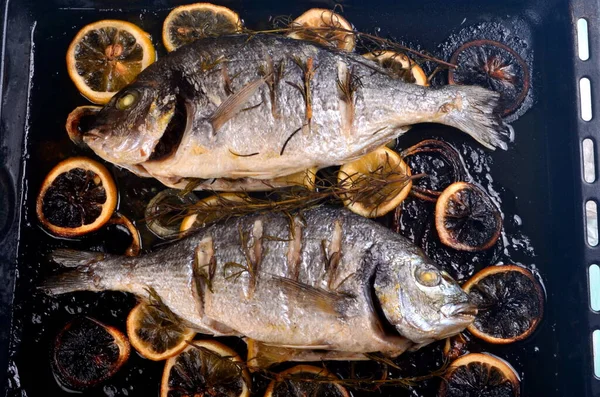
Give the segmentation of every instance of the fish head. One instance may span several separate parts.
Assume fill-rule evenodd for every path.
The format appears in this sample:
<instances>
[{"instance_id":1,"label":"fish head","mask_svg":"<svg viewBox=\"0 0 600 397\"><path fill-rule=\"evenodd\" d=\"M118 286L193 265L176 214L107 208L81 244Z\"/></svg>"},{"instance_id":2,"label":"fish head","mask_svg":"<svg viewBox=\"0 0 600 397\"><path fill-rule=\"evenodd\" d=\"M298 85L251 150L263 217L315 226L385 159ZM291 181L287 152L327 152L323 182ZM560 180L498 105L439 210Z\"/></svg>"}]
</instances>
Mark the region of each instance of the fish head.
<instances>
[{"instance_id":1,"label":"fish head","mask_svg":"<svg viewBox=\"0 0 600 397\"><path fill-rule=\"evenodd\" d=\"M135 83L126 87L115 95L98 113L95 118L89 124L89 128L83 131L83 140L94 152L105 160L117 165L130 166L164 155L166 151L172 150L175 144L173 137L181 133L181 124L175 123L176 114L178 109L176 95L170 93L167 89L151 83Z\"/></svg>"},{"instance_id":2,"label":"fish head","mask_svg":"<svg viewBox=\"0 0 600 397\"><path fill-rule=\"evenodd\" d=\"M418 344L425 343L446 338L462 331L474 321L477 310L476 306L469 302L468 296L448 273L440 269L421 253L415 253L401 258L393 259L386 265L380 267L375 276L374 289L376 297L387 321L403 336Z\"/></svg>"}]
</instances>

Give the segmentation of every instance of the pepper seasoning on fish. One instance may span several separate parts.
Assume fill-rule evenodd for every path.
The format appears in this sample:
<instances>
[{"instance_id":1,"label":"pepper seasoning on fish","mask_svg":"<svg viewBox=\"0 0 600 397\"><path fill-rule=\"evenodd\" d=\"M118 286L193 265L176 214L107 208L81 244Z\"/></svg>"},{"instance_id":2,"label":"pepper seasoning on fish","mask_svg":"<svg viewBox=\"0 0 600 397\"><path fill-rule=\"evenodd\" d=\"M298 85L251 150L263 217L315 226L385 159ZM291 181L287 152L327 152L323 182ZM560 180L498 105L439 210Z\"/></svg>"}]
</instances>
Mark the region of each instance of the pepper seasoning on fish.
<instances>
[{"instance_id":1,"label":"pepper seasoning on fish","mask_svg":"<svg viewBox=\"0 0 600 397\"><path fill-rule=\"evenodd\" d=\"M140 176L153 177L170 187L183 188L192 180L197 182L196 189L231 190L269 190L268 181L315 167L319 168L346 163L369 152L406 132L414 124L428 122L445 124L463 130L487 148L506 147L510 127L504 124L496 112L498 94L476 86L421 87L395 78L374 62L352 53L338 51L310 42L267 34L241 35L199 39L171 53L145 69L134 82L116 94L97 115L83 139L99 156Z\"/></svg>"},{"instance_id":2,"label":"pepper seasoning on fish","mask_svg":"<svg viewBox=\"0 0 600 397\"><path fill-rule=\"evenodd\" d=\"M474 320L476 309L456 282L445 272L440 270L410 241L374 222L343 209L320 207L307 210L291 218L284 214L274 213L251 215L222 222L202 229L197 234L141 257L125 257L68 250L54 251L52 259L70 269L47 280L42 288L50 294L59 294L82 290L116 290L130 292L144 299L152 289L167 306L189 326L204 334L246 337L264 346L285 349L290 360L336 359L365 359L365 353L379 352L392 357L462 331Z\"/></svg>"}]
</instances>

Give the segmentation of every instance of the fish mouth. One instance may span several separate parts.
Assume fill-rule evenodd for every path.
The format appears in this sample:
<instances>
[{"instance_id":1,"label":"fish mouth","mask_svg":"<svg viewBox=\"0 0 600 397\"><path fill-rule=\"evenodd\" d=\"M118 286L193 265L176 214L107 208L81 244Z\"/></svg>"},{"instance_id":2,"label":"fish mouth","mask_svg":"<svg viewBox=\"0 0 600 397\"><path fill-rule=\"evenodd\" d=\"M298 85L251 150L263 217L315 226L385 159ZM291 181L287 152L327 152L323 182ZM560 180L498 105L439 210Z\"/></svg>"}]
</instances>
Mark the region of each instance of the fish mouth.
<instances>
[{"instance_id":1,"label":"fish mouth","mask_svg":"<svg viewBox=\"0 0 600 397\"><path fill-rule=\"evenodd\" d=\"M156 144L148 160L149 161L158 161L169 157L175 154L180 145L188 126L188 107L185 100L181 96L177 96L174 113L167 125L161 137Z\"/></svg>"},{"instance_id":2,"label":"fish mouth","mask_svg":"<svg viewBox=\"0 0 600 397\"><path fill-rule=\"evenodd\" d=\"M458 318L462 319L466 321L473 321L478 312L477 307L471 303L467 302L462 303L455 303L443 305L441 309L441 312L445 317L450 318Z\"/></svg>"},{"instance_id":3,"label":"fish mouth","mask_svg":"<svg viewBox=\"0 0 600 397\"><path fill-rule=\"evenodd\" d=\"M97 128L95 128L96 121L96 117L98 110L89 113L85 113L80 116L77 121L77 130L82 136L89 135L99 134ZM96 109L100 109L98 106Z\"/></svg>"}]
</instances>

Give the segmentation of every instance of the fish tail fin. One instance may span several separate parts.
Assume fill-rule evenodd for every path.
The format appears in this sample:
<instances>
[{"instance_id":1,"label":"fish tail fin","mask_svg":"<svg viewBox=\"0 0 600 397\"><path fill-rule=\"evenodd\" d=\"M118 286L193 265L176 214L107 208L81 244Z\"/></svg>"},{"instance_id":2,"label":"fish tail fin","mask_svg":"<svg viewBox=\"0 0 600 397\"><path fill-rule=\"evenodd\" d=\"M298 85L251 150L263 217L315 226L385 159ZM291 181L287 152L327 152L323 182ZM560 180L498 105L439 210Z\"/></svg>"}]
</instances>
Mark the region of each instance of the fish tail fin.
<instances>
[{"instance_id":1,"label":"fish tail fin","mask_svg":"<svg viewBox=\"0 0 600 397\"><path fill-rule=\"evenodd\" d=\"M497 109L500 97L498 93L476 86L448 86L443 88L458 91L454 96L454 102L442 106L441 110L444 114L441 120L442 123L459 129L467 133L484 146L492 150L498 147L505 150L507 149L507 142L512 140L513 134L513 130L511 126L504 123Z\"/></svg>"},{"instance_id":2,"label":"fish tail fin","mask_svg":"<svg viewBox=\"0 0 600 397\"><path fill-rule=\"evenodd\" d=\"M72 292L88 290L95 290L94 285L94 276L85 270L76 268L52 276L45 280L39 287L41 290L50 295L58 295Z\"/></svg>"},{"instance_id":3,"label":"fish tail fin","mask_svg":"<svg viewBox=\"0 0 600 397\"><path fill-rule=\"evenodd\" d=\"M98 290L99 277L95 272L93 265L104 260L106 256L105 254L96 252L88 252L65 249L58 249L51 252L48 257L52 261L62 266L64 269L46 279L38 288L50 295L57 295L72 292L86 290Z\"/></svg>"}]
</instances>

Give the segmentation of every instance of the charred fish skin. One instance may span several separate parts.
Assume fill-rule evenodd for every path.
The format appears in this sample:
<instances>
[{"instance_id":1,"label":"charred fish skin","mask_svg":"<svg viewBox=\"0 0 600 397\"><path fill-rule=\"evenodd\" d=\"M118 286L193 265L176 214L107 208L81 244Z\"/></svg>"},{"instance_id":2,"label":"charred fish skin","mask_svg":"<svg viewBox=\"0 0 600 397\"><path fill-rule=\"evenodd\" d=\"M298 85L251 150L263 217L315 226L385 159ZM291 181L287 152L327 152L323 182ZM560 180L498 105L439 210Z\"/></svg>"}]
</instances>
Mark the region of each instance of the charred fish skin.
<instances>
[{"instance_id":1,"label":"charred fish skin","mask_svg":"<svg viewBox=\"0 0 600 397\"><path fill-rule=\"evenodd\" d=\"M261 180L292 174L310 168L338 165L363 155L397 137L414 124L424 122L442 123L461 129L489 148L506 147L505 141L509 129L495 112L499 95L479 87L449 86L438 88L422 87L395 79L373 62L357 55L322 47L313 43L272 35L257 34L226 36L202 39L175 51L144 70L132 84L121 91L99 112L94 127L85 133L84 141L101 157L141 175L154 177L173 187L187 178L249 178Z\"/></svg>"},{"instance_id":2,"label":"charred fish skin","mask_svg":"<svg viewBox=\"0 0 600 397\"><path fill-rule=\"evenodd\" d=\"M207 334L244 336L265 344L295 349L340 351L352 353L381 352L394 357L413 345L420 346L461 331L473 321L475 308L468 303L467 296L449 276L440 270L410 241L375 223L343 209L321 207L305 211L292 218L282 214L251 215L210 226L191 236L167 247L137 258L109 256L102 254L60 250L51 255L54 261L72 269L47 280L41 288L52 295L81 290L118 290L133 293L143 298L148 296L148 289L154 290L165 304L186 323Z\"/></svg>"}]
</instances>

